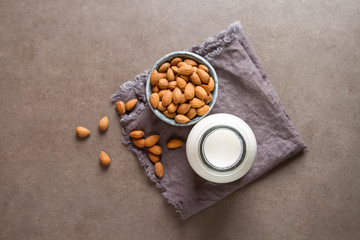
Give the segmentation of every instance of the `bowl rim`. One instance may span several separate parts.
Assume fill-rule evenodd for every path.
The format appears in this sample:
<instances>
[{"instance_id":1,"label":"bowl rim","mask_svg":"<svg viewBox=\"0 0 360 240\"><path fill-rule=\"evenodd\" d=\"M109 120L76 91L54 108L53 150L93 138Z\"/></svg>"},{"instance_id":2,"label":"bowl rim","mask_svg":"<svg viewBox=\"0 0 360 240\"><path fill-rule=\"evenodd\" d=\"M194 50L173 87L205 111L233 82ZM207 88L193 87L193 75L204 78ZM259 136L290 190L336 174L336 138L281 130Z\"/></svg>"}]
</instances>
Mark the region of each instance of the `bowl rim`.
<instances>
[{"instance_id":1,"label":"bowl rim","mask_svg":"<svg viewBox=\"0 0 360 240\"><path fill-rule=\"evenodd\" d=\"M210 113L216 102L218 94L218 80L216 72L212 65L204 58L197 54L191 52L185 51L175 51L165 55L156 61L149 73L146 83L146 98L153 113L161 120L173 126L190 126L195 124L204 118ZM202 116L198 116L192 119L186 123L178 123L173 119L166 117L162 112L157 109L154 109L150 103L150 96L152 92L151 88L150 77L153 70L159 68L161 64L171 59L176 57L183 57L181 58L187 57L201 63L205 65L209 68L209 74L214 80L214 89L212 93L213 97L209 105L209 111Z\"/></svg>"}]
</instances>

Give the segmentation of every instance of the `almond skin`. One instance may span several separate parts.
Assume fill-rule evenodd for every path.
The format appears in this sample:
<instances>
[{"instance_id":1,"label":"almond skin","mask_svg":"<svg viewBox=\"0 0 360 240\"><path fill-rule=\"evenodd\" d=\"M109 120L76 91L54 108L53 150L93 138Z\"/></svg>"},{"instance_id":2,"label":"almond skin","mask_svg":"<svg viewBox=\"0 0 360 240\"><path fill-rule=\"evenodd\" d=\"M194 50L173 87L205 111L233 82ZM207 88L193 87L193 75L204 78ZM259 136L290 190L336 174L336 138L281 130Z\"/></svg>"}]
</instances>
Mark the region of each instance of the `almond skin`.
<instances>
[{"instance_id":1,"label":"almond skin","mask_svg":"<svg viewBox=\"0 0 360 240\"><path fill-rule=\"evenodd\" d=\"M173 103L177 104L181 102L182 98L182 94L181 90L177 87L176 87L173 92L173 96L172 99Z\"/></svg>"},{"instance_id":2,"label":"almond skin","mask_svg":"<svg viewBox=\"0 0 360 240\"><path fill-rule=\"evenodd\" d=\"M196 85L201 85L201 80L198 74L194 72L190 75L190 81Z\"/></svg>"},{"instance_id":3,"label":"almond skin","mask_svg":"<svg viewBox=\"0 0 360 240\"><path fill-rule=\"evenodd\" d=\"M170 84L169 85L168 89L170 90L174 90L177 86L177 81L172 81L168 83Z\"/></svg>"},{"instance_id":4,"label":"almond skin","mask_svg":"<svg viewBox=\"0 0 360 240\"><path fill-rule=\"evenodd\" d=\"M180 103L181 104L186 102L188 100L186 99L184 94L182 94L182 99Z\"/></svg>"},{"instance_id":5,"label":"almond skin","mask_svg":"<svg viewBox=\"0 0 360 240\"><path fill-rule=\"evenodd\" d=\"M167 108L167 110L169 113L173 113L177 110L178 104L171 103Z\"/></svg>"},{"instance_id":6,"label":"almond skin","mask_svg":"<svg viewBox=\"0 0 360 240\"><path fill-rule=\"evenodd\" d=\"M175 66L180 62L182 62L182 59L179 57L175 57L177 58L172 59L170 63L172 65L170 66Z\"/></svg>"},{"instance_id":7,"label":"almond skin","mask_svg":"<svg viewBox=\"0 0 360 240\"><path fill-rule=\"evenodd\" d=\"M170 90L166 90L163 95L162 98L162 104L165 108L166 107L171 104L173 96L172 92Z\"/></svg>"},{"instance_id":8,"label":"almond skin","mask_svg":"<svg viewBox=\"0 0 360 240\"><path fill-rule=\"evenodd\" d=\"M194 108L198 108L204 106L205 104L205 102L197 98L194 98L189 101L190 105Z\"/></svg>"},{"instance_id":9,"label":"almond skin","mask_svg":"<svg viewBox=\"0 0 360 240\"><path fill-rule=\"evenodd\" d=\"M198 68L204 70L205 72L209 72L209 71L208 67L202 64L199 64Z\"/></svg>"},{"instance_id":10,"label":"almond skin","mask_svg":"<svg viewBox=\"0 0 360 240\"><path fill-rule=\"evenodd\" d=\"M187 113L186 115L189 119L193 119L197 114L197 112L195 108L191 108Z\"/></svg>"},{"instance_id":11,"label":"almond skin","mask_svg":"<svg viewBox=\"0 0 360 240\"><path fill-rule=\"evenodd\" d=\"M175 116L175 121L178 123L186 123L190 121L190 119L184 115L180 114L179 114Z\"/></svg>"},{"instance_id":12,"label":"almond skin","mask_svg":"<svg viewBox=\"0 0 360 240\"><path fill-rule=\"evenodd\" d=\"M180 139L172 139L168 141L167 146L168 148L173 149L180 147L185 143Z\"/></svg>"},{"instance_id":13,"label":"almond skin","mask_svg":"<svg viewBox=\"0 0 360 240\"><path fill-rule=\"evenodd\" d=\"M157 108L158 104L159 104L160 98L158 93L152 93L150 96L150 103L153 108Z\"/></svg>"},{"instance_id":14,"label":"almond skin","mask_svg":"<svg viewBox=\"0 0 360 240\"><path fill-rule=\"evenodd\" d=\"M170 67L167 71L167 77L168 81L174 81L175 80L175 76L173 71Z\"/></svg>"},{"instance_id":15,"label":"almond skin","mask_svg":"<svg viewBox=\"0 0 360 240\"><path fill-rule=\"evenodd\" d=\"M207 95L209 95L211 91L208 85L202 84L201 87L206 91Z\"/></svg>"},{"instance_id":16,"label":"almond skin","mask_svg":"<svg viewBox=\"0 0 360 240\"><path fill-rule=\"evenodd\" d=\"M158 83L158 87L163 90L168 89L169 85L169 81L163 78L161 79L160 79Z\"/></svg>"},{"instance_id":17,"label":"almond skin","mask_svg":"<svg viewBox=\"0 0 360 240\"><path fill-rule=\"evenodd\" d=\"M83 137L81 138L89 136L91 132L86 128L80 126L76 128L76 133L78 137Z\"/></svg>"},{"instance_id":18,"label":"almond skin","mask_svg":"<svg viewBox=\"0 0 360 240\"><path fill-rule=\"evenodd\" d=\"M154 69L151 74L150 77L150 82L152 85L156 85L157 84L159 79L158 76L158 71L155 69Z\"/></svg>"},{"instance_id":19,"label":"almond skin","mask_svg":"<svg viewBox=\"0 0 360 240\"><path fill-rule=\"evenodd\" d=\"M185 59L184 62L189 65L193 66L197 66L198 65L197 62L191 59Z\"/></svg>"},{"instance_id":20,"label":"almond skin","mask_svg":"<svg viewBox=\"0 0 360 240\"><path fill-rule=\"evenodd\" d=\"M182 62L179 62L176 66L179 68L185 65L187 65L187 64L181 61Z\"/></svg>"},{"instance_id":21,"label":"almond skin","mask_svg":"<svg viewBox=\"0 0 360 240\"><path fill-rule=\"evenodd\" d=\"M208 73L201 69L199 69L198 68L197 73L201 81L202 82L206 84L210 81L209 80L210 77Z\"/></svg>"},{"instance_id":22,"label":"almond skin","mask_svg":"<svg viewBox=\"0 0 360 240\"><path fill-rule=\"evenodd\" d=\"M189 81L189 76L183 75L178 75L187 82Z\"/></svg>"},{"instance_id":23,"label":"almond skin","mask_svg":"<svg viewBox=\"0 0 360 240\"><path fill-rule=\"evenodd\" d=\"M184 92L185 98L188 99L192 99L195 95L195 85L193 83L189 82L186 86Z\"/></svg>"},{"instance_id":24,"label":"almond skin","mask_svg":"<svg viewBox=\"0 0 360 240\"><path fill-rule=\"evenodd\" d=\"M176 75L178 73L178 69L180 69L176 66L171 66L171 68Z\"/></svg>"},{"instance_id":25,"label":"almond skin","mask_svg":"<svg viewBox=\"0 0 360 240\"><path fill-rule=\"evenodd\" d=\"M183 88L185 88L187 84L187 83L183 78L177 77L176 79L177 85L180 89Z\"/></svg>"},{"instance_id":26,"label":"almond skin","mask_svg":"<svg viewBox=\"0 0 360 240\"><path fill-rule=\"evenodd\" d=\"M157 109L161 111L165 111L167 108L163 106L161 101L160 101L157 107Z\"/></svg>"},{"instance_id":27,"label":"almond skin","mask_svg":"<svg viewBox=\"0 0 360 240\"><path fill-rule=\"evenodd\" d=\"M167 73L165 72L160 73L159 71L158 75L158 79L164 78L165 80L167 77Z\"/></svg>"},{"instance_id":28,"label":"almond skin","mask_svg":"<svg viewBox=\"0 0 360 240\"><path fill-rule=\"evenodd\" d=\"M116 108L119 114L123 115L126 111L125 107L125 103L122 101L117 101L116 106Z\"/></svg>"},{"instance_id":29,"label":"almond skin","mask_svg":"<svg viewBox=\"0 0 360 240\"><path fill-rule=\"evenodd\" d=\"M196 97L202 100L205 100L207 97L208 96L205 90L205 89L200 86L196 86L195 89L195 93Z\"/></svg>"},{"instance_id":30,"label":"almond skin","mask_svg":"<svg viewBox=\"0 0 360 240\"><path fill-rule=\"evenodd\" d=\"M207 105L205 105L199 108L197 108L196 112L197 110L197 115L202 116L206 114L209 110L209 106Z\"/></svg>"},{"instance_id":31,"label":"almond skin","mask_svg":"<svg viewBox=\"0 0 360 240\"><path fill-rule=\"evenodd\" d=\"M182 114L184 115L191 109L191 105L187 103L185 103L181 104L179 107L178 105L177 112L178 114Z\"/></svg>"},{"instance_id":32,"label":"almond skin","mask_svg":"<svg viewBox=\"0 0 360 240\"><path fill-rule=\"evenodd\" d=\"M158 135L152 135L148 137L145 140L145 146L147 147L151 147L155 145L159 140L160 136Z\"/></svg>"},{"instance_id":33,"label":"almond skin","mask_svg":"<svg viewBox=\"0 0 360 240\"><path fill-rule=\"evenodd\" d=\"M144 137L144 132L140 130L137 130L130 132L129 136L132 138L140 138Z\"/></svg>"},{"instance_id":34,"label":"almond skin","mask_svg":"<svg viewBox=\"0 0 360 240\"><path fill-rule=\"evenodd\" d=\"M145 146L145 139L143 138L133 138L131 139L133 143L133 144L140 148L144 148Z\"/></svg>"},{"instance_id":35,"label":"almond skin","mask_svg":"<svg viewBox=\"0 0 360 240\"><path fill-rule=\"evenodd\" d=\"M98 124L99 130L103 131L107 130L109 124L109 120L107 116L106 116L101 119L100 120Z\"/></svg>"},{"instance_id":36,"label":"almond skin","mask_svg":"<svg viewBox=\"0 0 360 240\"><path fill-rule=\"evenodd\" d=\"M163 90L159 91L159 99L161 100L163 95L167 90Z\"/></svg>"},{"instance_id":37,"label":"almond skin","mask_svg":"<svg viewBox=\"0 0 360 240\"><path fill-rule=\"evenodd\" d=\"M164 173L163 166L161 162L156 162L154 166L154 170L157 177L161 179L162 178Z\"/></svg>"},{"instance_id":38,"label":"almond skin","mask_svg":"<svg viewBox=\"0 0 360 240\"><path fill-rule=\"evenodd\" d=\"M182 75L191 75L193 73L193 69L191 65L186 64L180 67L179 68L178 73Z\"/></svg>"},{"instance_id":39,"label":"almond skin","mask_svg":"<svg viewBox=\"0 0 360 240\"><path fill-rule=\"evenodd\" d=\"M158 162L160 160L160 156L156 155L153 154L149 152L148 155L150 160L154 163Z\"/></svg>"},{"instance_id":40,"label":"almond skin","mask_svg":"<svg viewBox=\"0 0 360 240\"><path fill-rule=\"evenodd\" d=\"M169 110L165 110L164 112L163 110L163 114L169 118L175 118L176 114L175 112L171 113L167 111Z\"/></svg>"},{"instance_id":41,"label":"almond skin","mask_svg":"<svg viewBox=\"0 0 360 240\"><path fill-rule=\"evenodd\" d=\"M159 72L163 73L161 72L167 72L167 71L170 67L170 63L166 62L164 63L160 66L159 71Z\"/></svg>"},{"instance_id":42,"label":"almond skin","mask_svg":"<svg viewBox=\"0 0 360 240\"><path fill-rule=\"evenodd\" d=\"M152 92L154 93L158 93L160 90L158 86L156 85L155 84L152 88Z\"/></svg>"},{"instance_id":43,"label":"almond skin","mask_svg":"<svg viewBox=\"0 0 360 240\"><path fill-rule=\"evenodd\" d=\"M162 151L162 149L159 145L155 145L149 148L148 149L149 152L155 155L161 155Z\"/></svg>"},{"instance_id":44,"label":"almond skin","mask_svg":"<svg viewBox=\"0 0 360 240\"><path fill-rule=\"evenodd\" d=\"M208 104L212 101L212 94L210 93L207 98L206 100L205 98L205 103Z\"/></svg>"},{"instance_id":45,"label":"almond skin","mask_svg":"<svg viewBox=\"0 0 360 240\"><path fill-rule=\"evenodd\" d=\"M101 164L105 166L109 165L111 162L111 160L107 153L106 153L103 151L101 151L99 157Z\"/></svg>"},{"instance_id":46,"label":"almond skin","mask_svg":"<svg viewBox=\"0 0 360 240\"><path fill-rule=\"evenodd\" d=\"M214 90L215 84L214 80L211 76L209 79L208 86L211 92Z\"/></svg>"},{"instance_id":47,"label":"almond skin","mask_svg":"<svg viewBox=\"0 0 360 240\"><path fill-rule=\"evenodd\" d=\"M125 105L125 107L126 111L130 111L136 106L138 99L131 99L133 100L129 100Z\"/></svg>"}]
</instances>

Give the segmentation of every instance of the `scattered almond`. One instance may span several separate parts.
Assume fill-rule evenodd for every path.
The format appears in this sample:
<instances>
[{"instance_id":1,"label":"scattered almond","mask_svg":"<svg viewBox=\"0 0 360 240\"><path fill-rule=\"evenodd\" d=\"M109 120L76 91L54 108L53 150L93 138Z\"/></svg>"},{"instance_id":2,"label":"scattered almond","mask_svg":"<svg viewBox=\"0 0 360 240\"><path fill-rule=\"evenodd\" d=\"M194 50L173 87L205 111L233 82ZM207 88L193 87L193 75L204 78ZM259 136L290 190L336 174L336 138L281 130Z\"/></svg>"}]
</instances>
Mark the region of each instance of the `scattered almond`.
<instances>
[{"instance_id":1,"label":"scattered almond","mask_svg":"<svg viewBox=\"0 0 360 240\"><path fill-rule=\"evenodd\" d=\"M151 147L156 144L159 140L160 136L158 135L152 135L148 137L145 140L145 146L147 147Z\"/></svg>"},{"instance_id":2,"label":"scattered almond","mask_svg":"<svg viewBox=\"0 0 360 240\"><path fill-rule=\"evenodd\" d=\"M130 140L134 143L133 144L140 148L144 148L145 146L145 139L143 138L133 138Z\"/></svg>"},{"instance_id":3,"label":"scattered almond","mask_svg":"<svg viewBox=\"0 0 360 240\"><path fill-rule=\"evenodd\" d=\"M155 155L161 155L162 151L162 149L159 145L155 145L149 148L148 149L149 152Z\"/></svg>"},{"instance_id":4,"label":"scattered almond","mask_svg":"<svg viewBox=\"0 0 360 240\"><path fill-rule=\"evenodd\" d=\"M180 147L185 143L180 139L172 139L168 141L167 146L168 148L172 149Z\"/></svg>"},{"instance_id":5,"label":"scattered almond","mask_svg":"<svg viewBox=\"0 0 360 240\"><path fill-rule=\"evenodd\" d=\"M163 166L161 162L156 162L154 166L154 170L157 177L161 179L162 178L164 173Z\"/></svg>"},{"instance_id":6,"label":"scattered almond","mask_svg":"<svg viewBox=\"0 0 360 240\"><path fill-rule=\"evenodd\" d=\"M99 157L100 161L102 165L106 166L110 164L111 160L107 153L106 153L103 151L101 151Z\"/></svg>"},{"instance_id":7,"label":"scattered almond","mask_svg":"<svg viewBox=\"0 0 360 240\"><path fill-rule=\"evenodd\" d=\"M116 108L119 113L119 114L123 115L126 111L125 107L125 103L122 101L117 101L116 106Z\"/></svg>"},{"instance_id":8,"label":"scattered almond","mask_svg":"<svg viewBox=\"0 0 360 240\"><path fill-rule=\"evenodd\" d=\"M104 117L100 120L98 124L99 130L103 131L107 130L109 124L109 120L107 116Z\"/></svg>"},{"instance_id":9,"label":"scattered almond","mask_svg":"<svg viewBox=\"0 0 360 240\"><path fill-rule=\"evenodd\" d=\"M126 111L130 111L136 106L138 99L131 99L133 100L129 100L125 105L125 107Z\"/></svg>"},{"instance_id":10,"label":"scattered almond","mask_svg":"<svg viewBox=\"0 0 360 240\"><path fill-rule=\"evenodd\" d=\"M79 127L76 128L76 133L78 137L83 137L81 138L89 136L91 132L87 128L79 126Z\"/></svg>"},{"instance_id":11,"label":"scattered almond","mask_svg":"<svg viewBox=\"0 0 360 240\"><path fill-rule=\"evenodd\" d=\"M140 138L144 137L144 132L140 130L137 130L130 132L129 136L132 138Z\"/></svg>"},{"instance_id":12,"label":"scattered almond","mask_svg":"<svg viewBox=\"0 0 360 240\"><path fill-rule=\"evenodd\" d=\"M149 152L148 155L150 160L154 163L158 162L160 160L160 156L156 155L153 154Z\"/></svg>"}]
</instances>

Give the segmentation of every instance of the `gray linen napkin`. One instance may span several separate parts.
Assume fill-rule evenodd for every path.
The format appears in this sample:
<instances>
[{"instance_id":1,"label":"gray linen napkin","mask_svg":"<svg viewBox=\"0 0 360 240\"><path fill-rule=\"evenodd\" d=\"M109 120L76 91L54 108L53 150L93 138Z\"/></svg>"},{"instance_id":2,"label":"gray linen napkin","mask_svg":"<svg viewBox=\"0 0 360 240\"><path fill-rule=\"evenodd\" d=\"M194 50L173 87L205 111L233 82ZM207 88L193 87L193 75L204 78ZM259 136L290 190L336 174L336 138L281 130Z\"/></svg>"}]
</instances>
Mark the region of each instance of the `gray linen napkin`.
<instances>
[{"instance_id":1,"label":"gray linen napkin","mask_svg":"<svg viewBox=\"0 0 360 240\"><path fill-rule=\"evenodd\" d=\"M136 108L129 113L119 117L123 130L123 144L127 146L130 151L136 154L148 177L155 183L169 203L173 205L182 219L187 218L200 211L216 203L233 192L259 177L280 163L302 151L306 146L291 121L266 75L251 45L244 35L239 22L234 22L229 28L215 36L206 40L204 44L192 47L189 51L196 53L207 59L217 72L219 83L219 93L217 101L211 113L228 113L236 115L248 123L255 133L258 145L257 156L253 166L245 176L235 182L223 184L216 184L205 180L198 176L191 168L187 160L184 145L180 148L173 150L167 149L166 144L171 137L178 137L186 140L188 134L192 127L177 127L171 126L159 120L152 112L147 102L145 94L145 85L149 72L148 70L136 76L135 81L125 82L111 98L113 103L119 100L125 101L135 98L139 99ZM133 145L128 135L132 130L143 129L146 135L161 134L159 143L163 149L161 160L164 167L164 178L158 179L154 174L153 164L148 158L146 149L140 149Z\"/></svg>"}]
</instances>

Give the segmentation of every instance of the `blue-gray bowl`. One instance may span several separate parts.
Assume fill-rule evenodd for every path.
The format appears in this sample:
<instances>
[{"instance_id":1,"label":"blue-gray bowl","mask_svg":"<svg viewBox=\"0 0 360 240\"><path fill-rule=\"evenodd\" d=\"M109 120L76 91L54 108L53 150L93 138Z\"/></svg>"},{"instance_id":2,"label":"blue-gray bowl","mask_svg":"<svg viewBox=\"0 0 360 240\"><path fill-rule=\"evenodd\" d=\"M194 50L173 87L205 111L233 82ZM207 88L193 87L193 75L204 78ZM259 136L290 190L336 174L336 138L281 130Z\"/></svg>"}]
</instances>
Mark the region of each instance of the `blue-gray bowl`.
<instances>
[{"instance_id":1,"label":"blue-gray bowl","mask_svg":"<svg viewBox=\"0 0 360 240\"><path fill-rule=\"evenodd\" d=\"M174 126L188 126L192 125L196 123L207 116L210 112L215 104L217 98L218 92L218 79L216 73L214 69L207 60L200 56L196 54L190 52L182 51L177 51L168 54L164 56L155 63L150 73L154 70L154 68L158 70L161 65L165 62L170 62L173 58L178 57L184 59L189 58L208 67L209 71L209 75L214 79L215 86L212 92L212 100L209 104L209 111L205 115L201 116L197 116L192 119L186 123L178 123L173 119L169 118L163 114L160 110L154 109L150 103L150 96L152 93L152 87L150 81L150 74L147 80L146 87L146 94L147 100L151 109L158 118L167 123Z\"/></svg>"}]
</instances>

